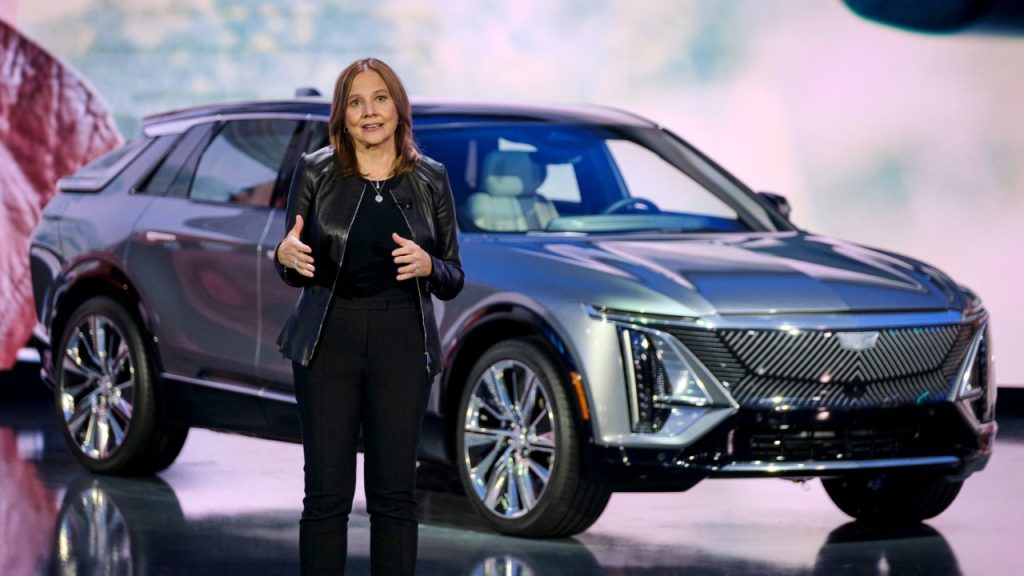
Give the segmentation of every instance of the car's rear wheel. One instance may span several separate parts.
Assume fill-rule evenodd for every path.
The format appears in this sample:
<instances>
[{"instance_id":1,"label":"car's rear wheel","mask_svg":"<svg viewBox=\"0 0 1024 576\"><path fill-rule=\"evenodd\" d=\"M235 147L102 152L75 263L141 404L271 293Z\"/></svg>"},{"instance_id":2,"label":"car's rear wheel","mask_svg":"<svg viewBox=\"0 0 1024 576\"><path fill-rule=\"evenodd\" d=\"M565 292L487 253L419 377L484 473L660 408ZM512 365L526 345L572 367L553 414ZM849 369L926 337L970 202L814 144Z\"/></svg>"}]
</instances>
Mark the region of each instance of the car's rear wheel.
<instances>
[{"instance_id":1,"label":"car's rear wheel","mask_svg":"<svg viewBox=\"0 0 1024 576\"><path fill-rule=\"evenodd\" d=\"M602 514L610 496L608 488L598 480L585 478L581 472L581 448L564 377L541 340L516 340L502 341L486 351L474 366L462 393L456 428L458 466L468 499L490 526L503 533L532 537L555 537L571 535L586 529Z\"/></svg>"},{"instance_id":2,"label":"car's rear wheel","mask_svg":"<svg viewBox=\"0 0 1024 576\"><path fill-rule=\"evenodd\" d=\"M889 473L872 476L856 476L822 479L823 485L829 497L840 510L859 521L870 523L901 524L916 523L936 516L948 508L956 498L963 484L963 480L949 480L938 474L914 473Z\"/></svg>"},{"instance_id":3,"label":"car's rear wheel","mask_svg":"<svg viewBox=\"0 0 1024 576\"><path fill-rule=\"evenodd\" d=\"M86 301L71 314L55 353L56 406L65 436L73 453L84 466L94 472L117 474L145 474L157 472L169 466L179 453L187 435L188 428L162 422L158 413L154 370L137 322L117 301L106 297L97 297Z\"/></svg>"}]
</instances>

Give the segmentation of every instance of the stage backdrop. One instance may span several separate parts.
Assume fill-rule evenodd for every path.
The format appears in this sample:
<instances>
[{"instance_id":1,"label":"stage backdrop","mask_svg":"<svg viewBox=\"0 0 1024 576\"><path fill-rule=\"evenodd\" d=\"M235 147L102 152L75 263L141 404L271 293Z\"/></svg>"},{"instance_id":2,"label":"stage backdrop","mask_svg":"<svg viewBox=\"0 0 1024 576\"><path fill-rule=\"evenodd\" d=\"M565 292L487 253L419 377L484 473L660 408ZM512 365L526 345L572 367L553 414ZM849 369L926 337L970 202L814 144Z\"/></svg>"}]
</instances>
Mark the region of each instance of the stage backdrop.
<instances>
[{"instance_id":1,"label":"stage backdrop","mask_svg":"<svg viewBox=\"0 0 1024 576\"><path fill-rule=\"evenodd\" d=\"M503 2L380 0L372 2L177 0L49 0L45 2L0 0L22 31L74 67L104 97L125 137L137 132L143 114L212 101L289 96L296 86L313 86L328 94L338 70L355 58L373 54L392 63L417 96L598 103L622 107L656 119L706 151L755 189L779 192L791 198L795 221L806 229L912 255L935 264L982 295L993 316L998 381L1004 385L1024 385L1024 309L1016 300L1024 282L1024 162L1024 73L1024 38L974 35L922 35L873 24L854 15L837 0L793 2L522 0Z\"/></svg>"}]
</instances>

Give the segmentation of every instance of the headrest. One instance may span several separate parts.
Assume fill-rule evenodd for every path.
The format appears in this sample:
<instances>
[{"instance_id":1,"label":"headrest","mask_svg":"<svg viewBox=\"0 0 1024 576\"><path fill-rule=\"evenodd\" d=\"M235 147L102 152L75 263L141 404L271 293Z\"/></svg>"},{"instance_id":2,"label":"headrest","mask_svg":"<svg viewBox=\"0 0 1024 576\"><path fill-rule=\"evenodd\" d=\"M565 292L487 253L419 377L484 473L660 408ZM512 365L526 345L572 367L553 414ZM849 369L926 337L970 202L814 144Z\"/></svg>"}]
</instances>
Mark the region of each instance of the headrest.
<instances>
[{"instance_id":1,"label":"headrest","mask_svg":"<svg viewBox=\"0 0 1024 576\"><path fill-rule=\"evenodd\" d=\"M484 160L483 171L483 182L485 191L490 194L500 196L527 196L535 194L536 190L542 183L545 176L543 167L533 162L529 152L517 151L496 151L489 152Z\"/></svg>"}]
</instances>

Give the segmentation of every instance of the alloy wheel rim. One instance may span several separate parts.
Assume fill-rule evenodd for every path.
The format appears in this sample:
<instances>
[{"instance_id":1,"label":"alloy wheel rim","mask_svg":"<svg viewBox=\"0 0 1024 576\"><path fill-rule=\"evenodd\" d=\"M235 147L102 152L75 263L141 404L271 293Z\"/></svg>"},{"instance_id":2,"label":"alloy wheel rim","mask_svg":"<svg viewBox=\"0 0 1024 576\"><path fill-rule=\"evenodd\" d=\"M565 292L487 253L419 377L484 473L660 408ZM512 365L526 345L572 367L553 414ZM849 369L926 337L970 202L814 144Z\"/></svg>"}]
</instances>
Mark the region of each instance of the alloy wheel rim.
<instances>
[{"instance_id":1,"label":"alloy wheel rim","mask_svg":"<svg viewBox=\"0 0 1024 576\"><path fill-rule=\"evenodd\" d=\"M555 463L557 452L554 417L549 396L538 376L523 363L515 360L502 360L489 366L474 385L466 409L464 430L464 464L472 485L472 492L490 513L504 519L518 518L530 512L541 501Z\"/></svg>"},{"instance_id":2,"label":"alloy wheel rim","mask_svg":"<svg viewBox=\"0 0 1024 576\"><path fill-rule=\"evenodd\" d=\"M111 456L123 443L131 425L135 390L135 372L133 360L124 334L109 318L101 315L89 315L75 326L63 352L62 363L62 375L59 392L61 410L66 428L81 452L89 458L100 460Z\"/></svg>"}]
</instances>

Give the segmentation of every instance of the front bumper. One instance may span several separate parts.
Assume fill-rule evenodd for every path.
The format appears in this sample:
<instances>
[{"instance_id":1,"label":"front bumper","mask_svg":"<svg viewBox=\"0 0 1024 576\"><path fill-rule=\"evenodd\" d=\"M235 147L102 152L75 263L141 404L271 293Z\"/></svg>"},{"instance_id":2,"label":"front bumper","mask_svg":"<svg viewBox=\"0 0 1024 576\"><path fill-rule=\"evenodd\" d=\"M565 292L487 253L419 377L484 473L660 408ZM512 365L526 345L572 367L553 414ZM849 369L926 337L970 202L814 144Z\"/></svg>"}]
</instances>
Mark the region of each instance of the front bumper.
<instances>
[{"instance_id":1,"label":"front bumper","mask_svg":"<svg viewBox=\"0 0 1024 576\"><path fill-rule=\"evenodd\" d=\"M683 491L705 478L777 477L795 479L912 470L940 473L953 478L963 478L983 469L989 460L998 426L995 422L976 424L964 416L962 408L953 402L934 405L830 412L815 410L780 412L742 409L685 449L601 447L597 473L610 480L617 491Z\"/></svg>"}]
</instances>

